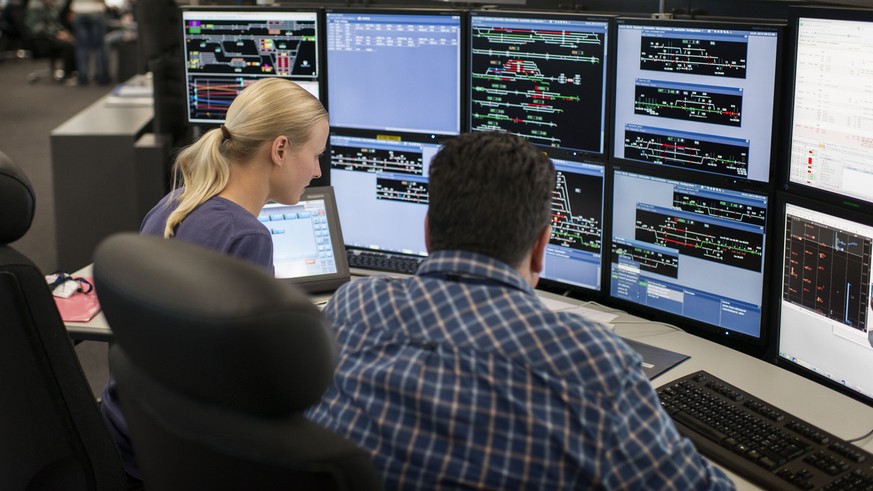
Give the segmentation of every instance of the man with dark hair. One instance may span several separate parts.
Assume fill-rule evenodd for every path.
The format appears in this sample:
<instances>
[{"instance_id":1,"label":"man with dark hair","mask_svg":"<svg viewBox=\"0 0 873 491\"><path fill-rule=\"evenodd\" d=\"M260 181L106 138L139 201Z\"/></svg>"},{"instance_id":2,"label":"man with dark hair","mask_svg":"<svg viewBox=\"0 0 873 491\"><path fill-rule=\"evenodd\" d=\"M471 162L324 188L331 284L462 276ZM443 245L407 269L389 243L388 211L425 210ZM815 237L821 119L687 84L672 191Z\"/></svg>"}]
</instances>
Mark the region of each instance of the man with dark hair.
<instances>
[{"instance_id":1,"label":"man with dark hair","mask_svg":"<svg viewBox=\"0 0 873 491\"><path fill-rule=\"evenodd\" d=\"M730 480L697 453L690 441L680 436L643 373L639 356L607 328L570 313L549 311L532 290L543 267L543 254L551 234L549 220L556 173L549 159L527 141L505 133L470 133L448 141L430 164L429 209L424 231L430 254L412 278L371 277L350 282L337 291L326 309L337 336L340 353L334 384L307 416L370 450L388 489L498 489L502 490L615 489L732 489Z\"/></svg>"}]
</instances>

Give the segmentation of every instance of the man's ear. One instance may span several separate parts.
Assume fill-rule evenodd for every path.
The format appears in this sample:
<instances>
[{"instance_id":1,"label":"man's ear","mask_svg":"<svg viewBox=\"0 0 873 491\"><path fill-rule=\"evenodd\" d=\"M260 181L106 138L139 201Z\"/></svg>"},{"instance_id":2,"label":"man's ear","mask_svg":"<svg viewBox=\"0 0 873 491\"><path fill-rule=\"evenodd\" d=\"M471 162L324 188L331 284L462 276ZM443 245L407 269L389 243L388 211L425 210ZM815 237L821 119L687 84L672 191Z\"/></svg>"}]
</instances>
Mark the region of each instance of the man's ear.
<instances>
[{"instance_id":1,"label":"man's ear","mask_svg":"<svg viewBox=\"0 0 873 491\"><path fill-rule=\"evenodd\" d=\"M530 266L531 272L538 274L544 269L544 260L545 248L549 243L552 229L549 224L542 232L535 241L531 251Z\"/></svg>"},{"instance_id":2,"label":"man's ear","mask_svg":"<svg viewBox=\"0 0 873 491\"><path fill-rule=\"evenodd\" d=\"M424 222L424 236L426 249L429 254L431 251L430 237L429 214L426 214Z\"/></svg>"}]
</instances>

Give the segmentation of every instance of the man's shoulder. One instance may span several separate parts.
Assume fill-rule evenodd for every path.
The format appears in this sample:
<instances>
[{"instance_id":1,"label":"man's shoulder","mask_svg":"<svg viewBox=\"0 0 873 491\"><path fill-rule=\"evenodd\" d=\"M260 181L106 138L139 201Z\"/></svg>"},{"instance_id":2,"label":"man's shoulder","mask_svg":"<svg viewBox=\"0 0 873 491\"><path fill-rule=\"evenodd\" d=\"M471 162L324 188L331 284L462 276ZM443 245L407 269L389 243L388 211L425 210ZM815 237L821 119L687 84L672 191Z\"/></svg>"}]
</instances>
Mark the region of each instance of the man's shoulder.
<instances>
[{"instance_id":1,"label":"man's shoulder","mask_svg":"<svg viewBox=\"0 0 873 491\"><path fill-rule=\"evenodd\" d=\"M352 299L354 304L373 299L373 296L391 290L406 288L406 285L414 276L400 278L387 275L378 274L354 278L353 280L341 285L333 295L331 300L342 299ZM358 299L360 302L353 301Z\"/></svg>"}]
</instances>

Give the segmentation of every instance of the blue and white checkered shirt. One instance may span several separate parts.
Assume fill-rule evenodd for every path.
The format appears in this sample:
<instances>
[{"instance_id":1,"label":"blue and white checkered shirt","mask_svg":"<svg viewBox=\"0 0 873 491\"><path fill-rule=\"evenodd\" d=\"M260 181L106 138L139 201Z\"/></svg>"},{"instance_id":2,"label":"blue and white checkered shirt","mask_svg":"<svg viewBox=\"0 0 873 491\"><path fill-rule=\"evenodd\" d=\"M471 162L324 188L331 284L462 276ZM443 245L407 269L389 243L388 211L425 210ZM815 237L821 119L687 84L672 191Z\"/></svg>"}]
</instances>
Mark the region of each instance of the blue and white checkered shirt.
<instances>
[{"instance_id":1,"label":"blue and white checkered shirt","mask_svg":"<svg viewBox=\"0 0 873 491\"><path fill-rule=\"evenodd\" d=\"M498 489L502 490L621 489L734 489L730 480L696 452L690 441L680 436L643 373L639 356L607 328L570 313L551 312L517 272L505 264L481 255L458 251L441 251L431 254L413 278L373 277L350 282L337 291L325 311L336 331L340 352L335 382L318 405L310 409L307 417L370 450L387 489Z\"/></svg>"}]
</instances>

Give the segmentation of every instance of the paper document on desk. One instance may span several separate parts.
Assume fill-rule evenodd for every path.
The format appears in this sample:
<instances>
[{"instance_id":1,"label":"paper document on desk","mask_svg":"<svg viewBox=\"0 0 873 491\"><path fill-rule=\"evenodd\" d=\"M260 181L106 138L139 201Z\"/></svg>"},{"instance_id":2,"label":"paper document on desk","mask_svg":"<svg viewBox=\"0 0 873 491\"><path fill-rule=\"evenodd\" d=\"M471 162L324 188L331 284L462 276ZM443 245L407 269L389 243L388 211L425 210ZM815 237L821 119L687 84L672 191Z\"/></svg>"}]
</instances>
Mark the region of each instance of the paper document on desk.
<instances>
[{"instance_id":1,"label":"paper document on desk","mask_svg":"<svg viewBox=\"0 0 873 491\"><path fill-rule=\"evenodd\" d=\"M106 106L149 106L153 104L153 87L151 77L143 76L137 76L127 82L117 85L106 99Z\"/></svg>"},{"instance_id":2,"label":"paper document on desk","mask_svg":"<svg viewBox=\"0 0 873 491\"><path fill-rule=\"evenodd\" d=\"M147 97L136 97L122 96L108 95L105 100L105 105L108 107L148 107L153 105L153 99L151 95Z\"/></svg>"},{"instance_id":3,"label":"paper document on desk","mask_svg":"<svg viewBox=\"0 0 873 491\"><path fill-rule=\"evenodd\" d=\"M153 97L153 89L151 83L148 84L120 84L116 86L112 93L113 96L122 97L131 97L135 98L144 97Z\"/></svg>"},{"instance_id":4,"label":"paper document on desk","mask_svg":"<svg viewBox=\"0 0 873 491\"><path fill-rule=\"evenodd\" d=\"M610 324L617 316L617 314L597 310L577 304L549 298L540 297L544 304L552 311L570 312L583 317L593 322L605 324Z\"/></svg>"}]
</instances>

